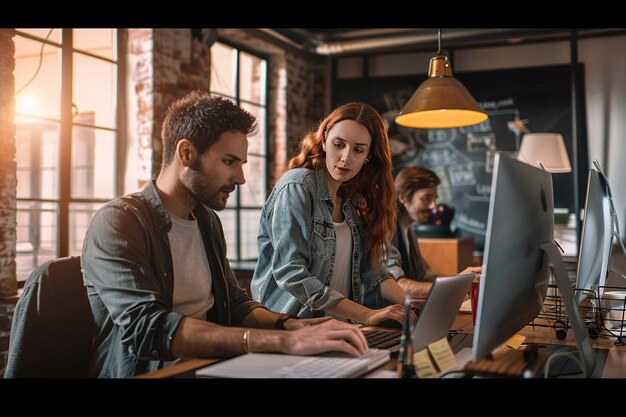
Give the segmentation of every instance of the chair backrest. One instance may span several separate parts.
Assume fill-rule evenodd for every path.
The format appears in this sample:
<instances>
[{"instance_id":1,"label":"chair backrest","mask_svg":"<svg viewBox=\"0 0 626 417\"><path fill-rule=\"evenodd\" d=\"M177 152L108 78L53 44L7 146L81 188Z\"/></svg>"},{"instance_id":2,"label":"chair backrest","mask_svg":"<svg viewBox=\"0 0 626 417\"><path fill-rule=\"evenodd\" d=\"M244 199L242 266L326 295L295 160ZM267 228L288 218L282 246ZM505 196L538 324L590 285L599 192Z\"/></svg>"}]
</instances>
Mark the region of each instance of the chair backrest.
<instances>
[{"instance_id":1,"label":"chair backrest","mask_svg":"<svg viewBox=\"0 0 626 417\"><path fill-rule=\"evenodd\" d=\"M44 263L32 272L25 284L24 291L17 302L13 318L7 367L5 373L5 378L80 378L89 376L89 363L93 351L96 328L86 290L84 286L79 257L66 257Z\"/></svg>"}]
</instances>

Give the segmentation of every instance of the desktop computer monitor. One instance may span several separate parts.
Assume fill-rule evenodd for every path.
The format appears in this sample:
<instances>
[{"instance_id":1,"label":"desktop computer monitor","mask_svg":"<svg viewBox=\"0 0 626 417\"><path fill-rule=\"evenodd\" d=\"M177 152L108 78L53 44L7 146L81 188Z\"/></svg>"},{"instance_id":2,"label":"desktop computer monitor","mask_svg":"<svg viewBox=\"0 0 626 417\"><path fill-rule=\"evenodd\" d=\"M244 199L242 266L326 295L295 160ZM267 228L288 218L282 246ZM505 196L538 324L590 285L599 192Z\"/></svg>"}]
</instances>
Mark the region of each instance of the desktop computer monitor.
<instances>
[{"instance_id":1,"label":"desktop computer monitor","mask_svg":"<svg viewBox=\"0 0 626 417\"><path fill-rule=\"evenodd\" d=\"M599 288L604 286L607 277L612 237L612 231L608 183L603 175L598 171L592 168L588 174L587 190L577 270L576 293L577 304L582 302L591 294L595 294L594 298L600 296L598 292Z\"/></svg>"},{"instance_id":2,"label":"desktop computer monitor","mask_svg":"<svg viewBox=\"0 0 626 417\"><path fill-rule=\"evenodd\" d=\"M553 244L553 234L554 220L552 179L550 173L507 156L499 152L495 156L486 237L482 277L479 286L479 297L473 343L473 357L475 361L487 357L493 349L499 346L533 320L541 310L549 283L550 271L548 257L540 245L547 243Z\"/></svg>"}]
</instances>

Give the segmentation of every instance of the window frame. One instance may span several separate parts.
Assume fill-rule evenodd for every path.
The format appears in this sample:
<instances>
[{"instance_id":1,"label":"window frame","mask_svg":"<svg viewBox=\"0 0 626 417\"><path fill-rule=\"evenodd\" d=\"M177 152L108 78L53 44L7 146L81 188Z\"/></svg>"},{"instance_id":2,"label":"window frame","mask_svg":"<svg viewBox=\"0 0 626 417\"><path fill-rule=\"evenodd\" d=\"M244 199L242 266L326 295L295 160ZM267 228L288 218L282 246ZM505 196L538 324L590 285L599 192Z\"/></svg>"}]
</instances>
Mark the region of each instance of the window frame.
<instances>
[{"instance_id":1,"label":"window frame","mask_svg":"<svg viewBox=\"0 0 626 417\"><path fill-rule=\"evenodd\" d=\"M232 41L219 37L216 43L220 43L237 51L234 79L235 85L235 96L231 96L226 94L214 91L209 84L209 93L233 100L239 107L243 103L263 109L265 112L264 122L265 129L263 139L256 136L254 140L264 140L265 155L248 152L248 157L252 156L264 159L262 176L264 175L265 188L264 202L267 198L268 194L269 175L268 171L269 163L269 97L270 85L269 87L270 62L269 55ZM240 97L240 92L241 60L240 56L242 52L248 54L265 61L265 88L262 92L264 95L264 104L255 103ZM255 210L261 211L263 206L242 205L241 200L241 186L236 188L234 203L233 207L225 207L221 212L226 212L230 211L235 213L234 247L228 247L227 251L229 260L232 266L238 266L244 268L251 263L255 264L259 257L242 259L242 222L241 218L244 211Z\"/></svg>"},{"instance_id":2,"label":"window frame","mask_svg":"<svg viewBox=\"0 0 626 417\"><path fill-rule=\"evenodd\" d=\"M60 118L52 120L34 116L26 116L44 121L48 120L59 125L59 138L57 146L58 158L57 165L58 196L50 198L17 197L17 204L26 203L54 204L57 208L56 225L56 251L55 258L69 256L71 251L70 232L73 212L69 209L76 203L104 204L112 198L80 198L72 196L72 148L74 140L73 133L75 127L84 127L112 132L115 136L115 153L113 171L116 177L114 183L114 197L120 197L124 190L125 156L125 91L126 47L127 31L123 29L110 28L115 31L117 55L115 60L94 54L86 50L73 47L74 28L61 28L61 42L53 41L24 32L19 29L14 30L16 36L60 48L61 67ZM116 91L115 128L96 125L86 125L73 121L74 71L74 53L116 65ZM18 284L22 285L26 277L18 276ZM39 253L34 253L34 264L40 264L37 260Z\"/></svg>"}]
</instances>

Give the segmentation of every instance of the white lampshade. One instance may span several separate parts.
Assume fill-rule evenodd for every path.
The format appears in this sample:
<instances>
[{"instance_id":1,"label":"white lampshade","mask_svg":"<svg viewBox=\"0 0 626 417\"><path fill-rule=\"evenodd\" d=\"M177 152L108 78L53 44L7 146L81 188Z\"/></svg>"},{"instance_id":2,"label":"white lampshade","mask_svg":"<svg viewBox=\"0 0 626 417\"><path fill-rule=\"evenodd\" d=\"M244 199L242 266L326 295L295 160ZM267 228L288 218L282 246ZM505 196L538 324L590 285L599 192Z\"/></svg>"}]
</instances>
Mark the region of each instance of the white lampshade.
<instances>
[{"instance_id":1,"label":"white lampshade","mask_svg":"<svg viewBox=\"0 0 626 417\"><path fill-rule=\"evenodd\" d=\"M528 133L523 136L517 159L521 161L536 166L539 160L548 172L555 173L562 173L571 172L571 167L566 148L561 134L553 133Z\"/></svg>"}]
</instances>

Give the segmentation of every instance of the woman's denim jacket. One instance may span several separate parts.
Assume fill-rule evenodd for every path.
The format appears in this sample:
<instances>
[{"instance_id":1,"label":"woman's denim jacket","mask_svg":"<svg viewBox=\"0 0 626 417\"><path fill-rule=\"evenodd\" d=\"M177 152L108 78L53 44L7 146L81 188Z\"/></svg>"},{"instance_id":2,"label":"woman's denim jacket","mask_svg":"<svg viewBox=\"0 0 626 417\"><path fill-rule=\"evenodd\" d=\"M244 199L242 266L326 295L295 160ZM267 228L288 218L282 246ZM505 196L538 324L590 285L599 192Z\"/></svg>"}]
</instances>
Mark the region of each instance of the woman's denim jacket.
<instances>
[{"instance_id":1,"label":"woman's denim jacket","mask_svg":"<svg viewBox=\"0 0 626 417\"><path fill-rule=\"evenodd\" d=\"M297 168L285 173L278 182L266 202L262 211L258 236L259 258L251 284L252 297L273 311L305 317L323 316L326 309L335 305L345 297L340 293L329 288L335 262L336 240L332 215L335 205L329 194L326 171ZM386 269L377 274L371 270L370 263L363 255L366 243L363 224L350 200L346 198L342 210L352 234L351 299L359 303L384 280L391 277Z\"/></svg>"}]
</instances>

